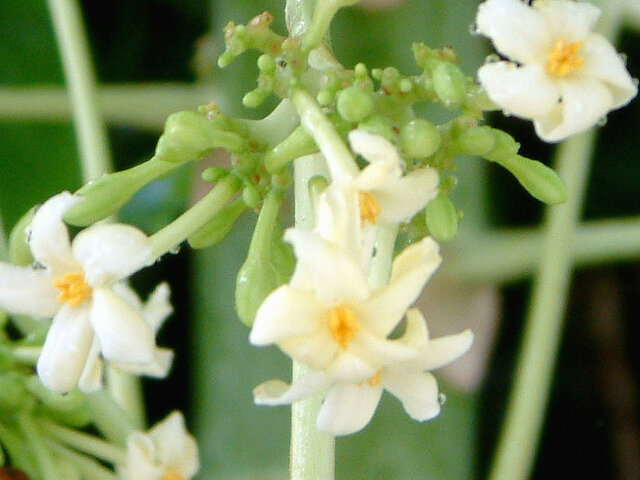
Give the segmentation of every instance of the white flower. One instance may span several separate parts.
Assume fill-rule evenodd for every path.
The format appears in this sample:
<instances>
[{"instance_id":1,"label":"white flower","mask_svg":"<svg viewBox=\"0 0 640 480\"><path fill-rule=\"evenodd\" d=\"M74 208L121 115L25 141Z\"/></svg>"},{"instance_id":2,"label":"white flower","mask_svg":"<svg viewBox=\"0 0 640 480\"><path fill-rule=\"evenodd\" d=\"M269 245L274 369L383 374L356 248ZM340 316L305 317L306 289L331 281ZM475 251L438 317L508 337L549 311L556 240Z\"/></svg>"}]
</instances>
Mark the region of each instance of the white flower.
<instances>
[{"instance_id":1,"label":"white flower","mask_svg":"<svg viewBox=\"0 0 640 480\"><path fill-rule=\"evenodd\" d=\"M198 448L195 439L186 431L183 416L180 412L175 411L148 431L148 433L134 432L127 438L127 457L126 464L123 469L126 480L188 480L196 474L199 468Z\"/></svg>"},{"instance_id":2,"label":"white flower","mask_svg":"<svg viewBox=\"0 0 640 480\"><path fill-rule=\"evenodd\" d=\"M293 244L298 261L291 283L281 286L268 296L258 310L249 340L256 345L277 344L283 351L298 361L339 381L356 382L372 377L384 365L413 358L416 354L415 349L406 343L406 339L388 340L388 336L398 324L440 262L437 244L429 237L405 249L394 261L389 285L372 292L359 263L334 245L315 234L291 229L286 232L286 239Z\"/></svg>"},{"instance_id":3,"label":"white flower","mask_svg":"<svg viewBox=\"0 0 640 480\"><path fill-rule=\"evenodd\" d=\"M426 421L438 415L440 411L440 405L437 382L429 371L439 368L458 358L469 349L473 340L473 334L468 330L458 334L430 340L424 319L417 309L412 309L407 312L407 331L404 336L406 343L420 352L416 357L409 360L386 365L365 381L348 383L335 381L323 372L311 372L298 379L290 386L283 382L275 380L266 382L254 389L254 399L257 404L268 405L280 405L294 402L321 390L328 389L317 419L317 427L334 435L345 435L359 431L367 425L375 412L383 391L387 390L399 399L408 415L417 421Z\"/></svg>"},{"instance_id":4,"label":"white flower","mask_svg":"<svg viewBox=\"0 0 640 480\"><path fill-rule=\"evenodd\" d=\"M637 86L627 71L623 60L605 37L592 31L601 11L589 3L564 0L536 0L531 7L521 0L488 0L479 6L476 22L478 32L490 38L499 52L511 61L489 62L479 69L478 76L489 97L509 114L533 120L538 137L549 142L555 142L592 127L610 111L628 103L637 94Z\"/></svg>"},{"instance_id":5,"label":"white flower","mask_svg":"<svg viewBox=\"0 0 640 480\"><path fill-rule=\"evenodd\" d=\"M37 268L0 263L0 307L11 313L28 315L40 318L53 318L37 366L37 372L45 386L55 391L66 392L77 386L87 364L95 338L103 359L129 365L150 365L158 360L153 327L143 318L140 311L131 305L114 291L113 285L154 261L150 240L143 232L131 226L120 224L98 224L81 231L71 243L62 216L67 209L81 199L65 192L53 197L38 209L31 223L30 246ZM86 371L85 377L93 379L90 384L95 385L95 376Z\"/></svg>"}]
</instances>

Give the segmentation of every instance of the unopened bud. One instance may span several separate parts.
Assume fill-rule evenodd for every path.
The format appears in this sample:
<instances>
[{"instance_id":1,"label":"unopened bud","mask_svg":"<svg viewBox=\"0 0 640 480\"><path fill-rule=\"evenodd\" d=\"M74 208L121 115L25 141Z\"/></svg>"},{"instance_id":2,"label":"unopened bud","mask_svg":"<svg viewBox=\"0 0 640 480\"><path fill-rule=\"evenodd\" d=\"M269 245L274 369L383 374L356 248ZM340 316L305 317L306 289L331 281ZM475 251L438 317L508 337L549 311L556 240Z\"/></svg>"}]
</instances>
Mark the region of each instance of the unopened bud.
<instances>
[{"instance_id":1,"label":"unopened bud","mask_svg":"<svg viewBox=\"0 0 640 480\"><path fill-rule=\"evenodd\" d=\"M371 112L373 108L373 102L369 94L358 88L353 86L347 88L339 93L337 99L337 110L340 116L347 121L354 122L358 122L367 117Z\"/></svg>"},{"instance_id":2,"label":"unopened bud","mask_svg":"<svg viewBox=\"0 0 640 480\"><path fill-rule=\"evenodd\" d=\"M457 139L457 143L458 147L462 153L472 155L484 156L494 148L495 142L495 138L493 128L486 126L476 126L464 130Z\"/></svg>"},{"instance_id":3,"label":"unopened bud","mask_svg":"<svg viewBox=\"0 0 640 480\"><path fill-rule=\"evenodd\" d=\"M423 158L431 156L437 151L440 146L441 141L441 137L437 127L427 120L421 119L414 119L403 126L400 131L400 144L403 150L411 157Z\"/></svg>"},{"instance_id":4,"label":"unopened bud","mask_svg":"<svg viewBox=\"0 0 640 480\"><path fill-rule=\"evenodd\" d=\"M432 237L436 240L442 242L447 242L452 240L457 235L459 219L456 209L449 197L445 194L439 193L436 197L427 204L425 211L425 217L427 226Z\"/></svg>"},{"instance_id":5,"label":"unopened bud","mask_svg":"<svg viewBox=\"0 0 640 480\"><path fill-rule=\"evenodd\" d=\"M466 77L459 67L449 62L441 62L433 69L432 76L433 87L437 95L446 106L462 104L465 100L466 96L467 82Z\"/></svg>"}]
</instances>

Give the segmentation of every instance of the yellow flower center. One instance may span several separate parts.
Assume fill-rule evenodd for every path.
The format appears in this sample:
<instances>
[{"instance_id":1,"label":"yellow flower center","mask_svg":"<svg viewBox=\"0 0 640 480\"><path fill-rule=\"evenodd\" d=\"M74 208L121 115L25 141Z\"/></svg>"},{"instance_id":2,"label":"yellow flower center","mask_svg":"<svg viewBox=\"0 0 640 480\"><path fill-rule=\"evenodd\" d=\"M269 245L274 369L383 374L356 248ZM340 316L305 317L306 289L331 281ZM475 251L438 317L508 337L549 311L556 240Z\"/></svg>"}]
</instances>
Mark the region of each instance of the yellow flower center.
<instances>
[{"instance_id":1,"label":"yellow flower center","mask_svg":"<svg viewBox=\"0 0 640 480\"><path fill-rule=\"evenodd\" d=\"M328 315L329 317L328 323L331 334L334 340L340 345L342 349L346 349L353 339L356 333L360 328L360 324L359 322L351 310L345 306L339 306L329 311Z\"/></svg>"},{"instance_id":2,"label":"yellow flower center","mask_svg":"<svg viewBox=\"0 0 640 480\"><path fill-rule=\"evenodd\" d=\"M185 477L184 477L179 474L174 470L170 469L167 469L164 473L160 480L186 480Z\"/></svg>"},{"instance_id":3,"label":"yellow flower center","mask_svg":"<svg viewBox=\"0 0 640 480\"><path fill-rule=\"evenodd\" d=\"M367 380L367 384L372 387L379 385L381 375L379 370L374 376Z\"/></svg>"},{"instance_id":4,"label":"yellow flower center","mask_svg":"<svg viewBox=\"0 0 640 480\"><path fill-rule=\"evenodd\" d=\"M373 225L376 224L377 217L381 210L379 205L375 198L370 193L358 191L359 200L360 214L362 223L367 222Z\"/></svg>"},{"instance_id":5,"label":"yellow flower center","mask_svg":"<svg viewBox=\"0 0 640 480\"><path fill-rule=\"evenodd\" d=\"M562 37L556 41L549 53L546 69L549 74L562 77L572 72L584 64L584 58L579 55L579 51L582 46L582 42L567 43Z\"/></svg>"},{"instance_id":6,"label":"yellow flower center","mask_svg":"<svg viewBox=\"0 0 640 480\"><path fill-rule=\"evenodd\" d=\"M72 272L53 279L52 282L53 287L61 291L57 298L61 302L66 302L73 306L77 306L86 300L92 294L92 289L86 281L83 274L80 272Z\"/></svg>"}]
</instances>

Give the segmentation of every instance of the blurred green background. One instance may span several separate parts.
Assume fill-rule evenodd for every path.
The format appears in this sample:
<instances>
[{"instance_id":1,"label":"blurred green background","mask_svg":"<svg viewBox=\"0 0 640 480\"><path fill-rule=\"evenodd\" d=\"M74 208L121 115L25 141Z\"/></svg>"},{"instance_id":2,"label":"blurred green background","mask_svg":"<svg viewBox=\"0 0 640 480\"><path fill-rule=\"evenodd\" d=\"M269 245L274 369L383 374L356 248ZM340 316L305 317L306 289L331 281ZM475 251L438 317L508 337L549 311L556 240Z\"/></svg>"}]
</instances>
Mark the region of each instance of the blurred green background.
<instances>
[{"instance_id":1,"label":"blurred green background","mask_svg":"<svg viewBox=\"0 0 640 480\"><path fill-rule=\"evenodd\" d=\"M165 277L171 282L176 312L161 333L159 343L176 349L177 357L171 376L165 381L144 381L151 423L177 407L187 412L189 426L199 437L202 460L202 479L287 478L289 408L254 407L250 389L268 378L289 376L288 360L274 348L256 350L247 344L247 329L236 320L232 305L234 277L247 249L253 216L245 215L224 243L207 251L189 252L186 248L133 279L143 294ZM635 374L640 360L637 349L640 272L637 265L623 264L577 272L549 415L534 478L625 478L625 468L639 465L638 381ZM267 112L244 110L239 99L255 85L255 54L248 53L223 72L213 65L223 47L221 29L230 19L240 24L266 9L276 16L274 28L284 34L283 1L213 0L132 0L125 2L81 2L100 83L197 82L211 86L212 94L227 113L257 118ZM461 479L484 478L504 407L529 287L528 281L504 286L502 322L491 359L488 377L478 393L459 393L441 381L447 400L441 416L423 425L410 421L397 401L386 395L372 423L361 433L337 441L337 479ZM454 2L443 0L408 0L392 11L351 8L340 11L331 30L335 56L348 67L362 61L370 68L394 65L404 72L415 72L410 43L421 40L433 47L454 46L466 71L472 76L488 51L487 41L469 34L478 1ZM80 179L73 128L68 121L15 121L0 115L0 209L6 232L27 209L61 190L79 188ZM63 85L63 76L45 0L1 0L0 5L0 86ZM640 213L640 167L636 129L640 108L636 105L611 115L599 142L585 212L587 219ZM489 196L474 179L472 191L460 198L469 225L480 218L490 226L532 226L539 221L542 209L505 172L474 163L470 174L487 176ZM152 185L134 198L121 215L151 233L179 213L189 201L194 173L188 167L175 176ZM117 169L126 168L150 157L160 132L110 123L109 136ZM548 162L552 150L534 138L530 123L496 116L495 123L521 140L523 154ZM627 31L623 35L620 49L628 54L631 73L640 77L640 54L637 34ZM140 103L139 108L154 112L154 103ZM629 458L619 457L620 444ZM198 104L184 104L182 109L194 109Z\"/></svg>"}]
</instances>

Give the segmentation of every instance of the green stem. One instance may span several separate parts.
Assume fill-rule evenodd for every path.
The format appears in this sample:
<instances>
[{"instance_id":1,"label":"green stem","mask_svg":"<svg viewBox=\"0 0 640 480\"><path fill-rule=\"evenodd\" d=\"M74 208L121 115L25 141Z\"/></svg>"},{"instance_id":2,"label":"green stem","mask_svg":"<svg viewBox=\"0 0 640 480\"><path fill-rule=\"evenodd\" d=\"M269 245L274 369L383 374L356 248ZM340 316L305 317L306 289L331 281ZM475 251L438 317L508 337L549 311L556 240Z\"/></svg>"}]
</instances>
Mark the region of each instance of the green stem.
<instances>
[{"instance_id":1,"label":"green stem","mask_svg":"<svg viewBox=\"0 0 640 480\"><path fill-rule=\"evenodd\" d=\"M50 421L46 420L40 423L41 429L53 439L77 450L112 464L121 464L125 462L127 453L124 449L94 436L75 430L60 426Z\"/></svg>"},{"instance_id":2,"label":"green stem","mask_svg":"<svg viewBox=\"0 0 640 480\"><path fill-rule=\"evenodd\" d=\"M331 21L336 12L342 7L357 3L358 0L316 0L315 7L311 23L303 38L302 44L302 48L308 51L320 45L328 32Z\"/></svg>"},{"instance_id":3,"label":"green stem","mask_svg":"<svg viewBox=\"0 0 640 480\"><path fill-rule=\"evenodd\" d=\"M93 422L98 429L108 440L117 445L126 446L127 437L136 430L135 423L130 416L112 397L108 391L101 390L94 393L86 395L86 400L92 415Z\"/></svg>"},{"instance_id":4,"label":"green stem","mask_svg":"<svg viewBox=\"0 0 640 480\"><path fill-rule=\"evenodd\" d=\"M158 258L172 250L211 219L216 214L230 201L240 188L241 184L240 180L232 175L228 175L217 183L215 187L211 190L199 201L170 224L165 227L151 236L154 255Z\"/></svg>"},{"instance_id":5,"label":"green stem","mask_svg":"<svg viewBox=\"0 0 640 480\"><path fill-rule=\"evenodd\" d=\"M105 125L102 121L98 107L95 77L91 61L81 14L77 2L73 0L48 0L49 5L67 82L69 88L79 146L84 182L97 178L111 170L111 161Z\"/></svg>"},{"instance_id":6,"label":"green stem","mask_svg":"<svg viewBox=\"0 0 640 480\"><path fill-rule=\"evenodd\" d=\"M57 453L61 457L77 468L82 474L82 478L88 480L117 480L121 477L118 477L109 470L101 465L96 461L90 458L66 448L51 440L47 440L47 444L49 448ZM48 476L45 480L49 480Z\"/></svg>"},{"instance_id":7,"label":"green stem","mask_svg":"<svg viewBox=\"0 0 640 480\"><path fill-rule=\"evenodd\" d=\"M290 468L290 480L330 480L334 479L335 457L335 440L332 435L316 430L316 419L322 403L323 394L322 392L292 404ZM308 181L315 176L327 176L326 166L317 155L298 158L294 163L295 199L295 217L296 227L305 230L311 230L314 224L313 205L309 193ZM308 368L294 361L293 366L293 382L308 372Z\"/></svg>"},{"instance_id":8,"label":"green stem","mask_svg":"<svg viewBox=\"0 0 640 480\"><path fill-rule=\"evenodd\" d=\"M305 91L297 88L292 95L292 100L299 114L301 123L310 133L324 156L327 163L333 179L341 180L354 178L359 170L352 154L335 129L332 123L328 120L315 100Z\"/></svg>"},{"instance_id":9,"label":"green stem","mask_svg":"<svg viewBox=\"0 0 640 480\"><path fill-rule=\"evenodd\" d=\"M493 480L515 480L528 478L535 457L547 405L555 363L562 333L564 309L566 305L572 268L571 251L584 197L595 136L594 131L574 137L560 146L557 152L558 173L567 183L568 203L546 209L546 232L539 272L535 282L519 358L515 370L516 376L508 405L505 423L500 438L489 478Z\"/></svg>"},{"instance_id":10,"label":"green stem","mask_svg":"<svg viewBox=\"0 0 640 480\"><path fill-rule=\"evenodd\" d=\"M376 239L375 248L376 254L373 258L370 269L368 281L372 289L377 289L382 287L387 284L391 273L395 242L399 226L397 225L387 225L378 227L376 234Z\"/></svg>"},{"instance_id":11,"label":"green stem","mask_svg":"<svg viewBox=\"0 0 640 480\"><path fill-rule=\"evenodd\" d=\"M19 427L25 437L34 456L41 474L41 479L52 480L60 480L59 472L56 463L39 430L30 413L23 411L16 416Z\"/></svg>"}]
</instances>

